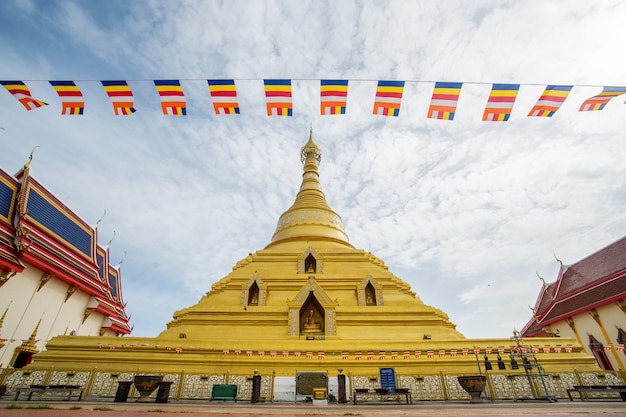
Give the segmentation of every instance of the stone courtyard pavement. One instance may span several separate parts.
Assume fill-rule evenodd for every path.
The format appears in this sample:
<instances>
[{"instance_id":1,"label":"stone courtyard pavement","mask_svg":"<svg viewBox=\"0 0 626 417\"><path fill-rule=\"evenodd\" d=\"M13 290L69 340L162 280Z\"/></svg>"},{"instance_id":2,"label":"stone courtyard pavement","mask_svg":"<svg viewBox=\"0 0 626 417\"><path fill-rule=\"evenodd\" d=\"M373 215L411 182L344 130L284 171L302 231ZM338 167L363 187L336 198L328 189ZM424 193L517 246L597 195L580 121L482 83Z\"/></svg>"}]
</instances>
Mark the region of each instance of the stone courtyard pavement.
<instances>
[{"instance_id":1,"label":"stone courtyard pavement","mask_svg":"<svg viewBox=\"0 0 626 417\"><path fill-rule=\"evenodd\" d=\"M294 417L315 416L323 417L340 416L378 417L385 416L453 416L474 417L497 416L532 416L552 415L562 417L626 416L626 402L616 401L599 401L577 402L561 401L554 403L530 402L487 402L480 404L472 404L460 402L418 402L410 405L382 404L370 404L360 405L346 404L322 406L306 404L283 403L279 404L263 403L258 404L221 402L171 402L166 404L146 403L117 403L105 401L66 401L60 400L38 401L21 401L0 400L0 417L104 417L108 416L123 417L155 417L161 412L165 417L241 417L264 416Z\"/></svg>"}]
</instances>

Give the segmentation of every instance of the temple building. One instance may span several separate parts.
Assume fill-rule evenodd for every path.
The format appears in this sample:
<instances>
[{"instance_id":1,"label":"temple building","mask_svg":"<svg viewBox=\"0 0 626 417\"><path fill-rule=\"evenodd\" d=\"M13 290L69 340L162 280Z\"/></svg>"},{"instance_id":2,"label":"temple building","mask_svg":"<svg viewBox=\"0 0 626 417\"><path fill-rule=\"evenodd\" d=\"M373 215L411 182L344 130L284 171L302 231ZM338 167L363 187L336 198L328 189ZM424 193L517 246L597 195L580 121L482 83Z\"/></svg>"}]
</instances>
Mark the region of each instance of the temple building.
<instances>
[{"instance_id":1,"label":"temple building","mask_svg":"<svg viewBox=\"0 0 626 417\"><path fill-rule=\"evenodd\" d=\"M322 154L311 134L300 155L303 165L301 184L293 203L279 218L274 234L266 246L241 260L194 305L176 312L164 331L155 337L56 336L23 372L6 373L3 379L9 385L43 382L84 384L88 395L113 396L118 380L132 380L133 375L159 374L172 383L172 396L189 399L211 398L211 387L226 384L237 385L239 399L251 399L251 381L255 373L262 378L261 398L274 401L299 401L309 396L315 387L350 396L352 388L369 389L392 386L409 390L415 399L461 399L467 396L455 379L460 375L489 374L491 395L495 398L511 398L536 383L524 371L532 368L537 375L555 375L542 385L565 396L565 389L575 384L596 381L596 373L601 370L575 337L543 335L525 340L514 340L508 335L491 339L468 339L461 334L443 311L425 303L375 255L351 245L341 218L328 204L320 183L319 167ZM526 369L517 363L522 354L536 361Z\"/></svg>"},{"instance_id":2,"label":"temple building","mask_svg":"<svg viewBox=\"0 0 626 417\"><path fill-rule=\"evenodd\" d=\"M549 335L575 338L579 344L585 347L586 351L594 356L601 369L625 371L626 357L625 347L626 341L626 237L623 238L571 265L565 265L559 260L560 267L556 281L547 285L543 279L543 285L533 309L533 316L523 329L522 334L531 337Z\"/></svg>"},{"instance_id":3,"label":"temple building","mask_svg":"<svg viewBox=\"0 0 626 417\"><path fill-rule=\"evenodd\" d=\"M20 368L30 363L34 354L44 349L48 340L57 335L114 336L131 333L122 297L120 268L110 264L108 247L97 244L97 228L86 223L60 201L32 176L30 165L32 160L32 153L29 162L14 177L0 168L0 367Z\"/></svg>"}]
</instances>

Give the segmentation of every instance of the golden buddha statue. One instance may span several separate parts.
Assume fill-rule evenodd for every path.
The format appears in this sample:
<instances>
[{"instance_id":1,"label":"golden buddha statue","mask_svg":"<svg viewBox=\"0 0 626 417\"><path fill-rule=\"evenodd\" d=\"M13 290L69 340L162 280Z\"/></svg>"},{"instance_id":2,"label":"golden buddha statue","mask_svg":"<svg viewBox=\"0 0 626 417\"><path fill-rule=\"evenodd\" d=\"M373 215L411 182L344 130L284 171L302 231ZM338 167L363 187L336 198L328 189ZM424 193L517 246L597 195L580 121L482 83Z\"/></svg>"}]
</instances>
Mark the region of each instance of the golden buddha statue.
<instances>
[{"instance_id":1,"label":"golden buddha statue","mask_svg":"<svg viewBox=\"0 0 626 417\"><path fill-rule=\"evenodd\" d=\"M307 333L320 332L321 330L321 326L317 318L313 309L309 310L309 314L306 318L303 325L303 333Z\"/></svg>"}]
</instances>

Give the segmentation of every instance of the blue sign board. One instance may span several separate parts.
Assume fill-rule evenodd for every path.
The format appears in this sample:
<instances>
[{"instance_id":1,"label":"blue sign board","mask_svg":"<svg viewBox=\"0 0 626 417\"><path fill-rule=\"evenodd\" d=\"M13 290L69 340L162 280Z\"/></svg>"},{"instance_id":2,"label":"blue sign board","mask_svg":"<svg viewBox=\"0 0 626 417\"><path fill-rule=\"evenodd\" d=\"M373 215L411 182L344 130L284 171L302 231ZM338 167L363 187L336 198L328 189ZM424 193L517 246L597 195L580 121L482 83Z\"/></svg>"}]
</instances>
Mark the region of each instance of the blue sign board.
<instances>
[{"instance_id":1,"label":"blue sign board","mask_svg":"<svg viewBox=\"0 0 626 417\"><path fill-rule=\"evenodd\" d=\"M395 372L394 368L380 368L380 376L381 388L385 389L389 389L391 391L396 391L396 383Z\"/></svg>"}]
</instances>

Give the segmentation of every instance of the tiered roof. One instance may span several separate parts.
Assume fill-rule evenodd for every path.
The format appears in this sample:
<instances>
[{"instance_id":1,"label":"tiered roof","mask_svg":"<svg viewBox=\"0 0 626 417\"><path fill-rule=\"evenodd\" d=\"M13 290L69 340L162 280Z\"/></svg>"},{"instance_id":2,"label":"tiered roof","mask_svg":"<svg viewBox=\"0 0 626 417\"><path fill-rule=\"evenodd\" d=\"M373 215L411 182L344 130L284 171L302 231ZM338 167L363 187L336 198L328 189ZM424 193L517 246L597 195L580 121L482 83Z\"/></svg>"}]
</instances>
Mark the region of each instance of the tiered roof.
<instances>
[{"instance_id":1,"label":"tiered roof","mask_svg":"<svg viewBox=\"0 0 626 417\"><path fill-rule=\"evenodd\" d=\"M534 317L525 326L522 333L527 336L536 336L545 334L544 327L554 323L585 312L626 298L626 236L616 242L572 265L567 266L562 264L556 281L543 287L534 308Z\"/></svg>"},{"instance_id":2,"label":"tiered roof","mask_svg":"<svg viewBox=\"0 0 626 417\"><path fill-rule=\"evenodd\" d=\"M93 309L100 312L109 318L105 326L118 333L127 334L131 333L121 294L120 268L110 265L108 247L97 244L97 229L83 220L30 175L30 162L13 177L0 168L0 270L3 283L17 273L23 271L26 264L31 265L92 296Z\"/></svg>"}]
</instances>

